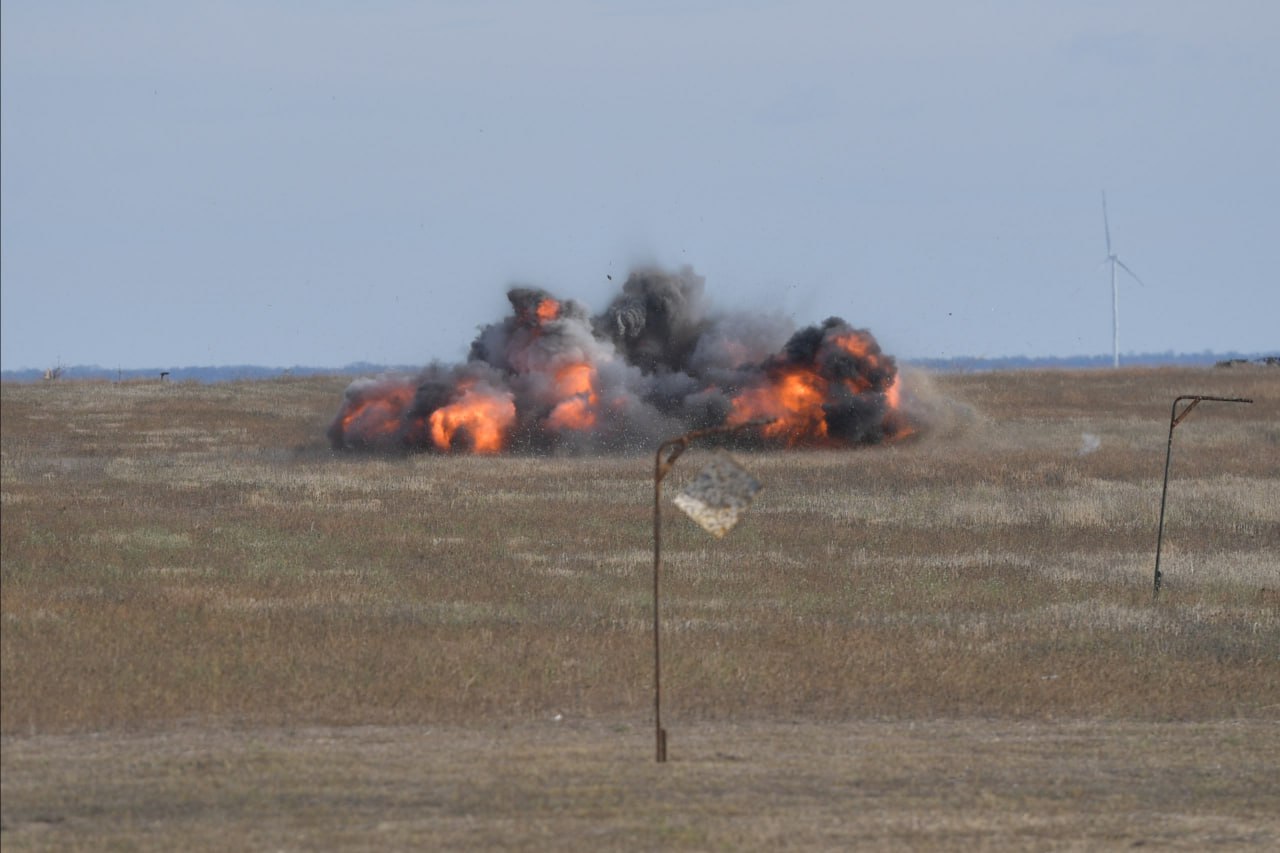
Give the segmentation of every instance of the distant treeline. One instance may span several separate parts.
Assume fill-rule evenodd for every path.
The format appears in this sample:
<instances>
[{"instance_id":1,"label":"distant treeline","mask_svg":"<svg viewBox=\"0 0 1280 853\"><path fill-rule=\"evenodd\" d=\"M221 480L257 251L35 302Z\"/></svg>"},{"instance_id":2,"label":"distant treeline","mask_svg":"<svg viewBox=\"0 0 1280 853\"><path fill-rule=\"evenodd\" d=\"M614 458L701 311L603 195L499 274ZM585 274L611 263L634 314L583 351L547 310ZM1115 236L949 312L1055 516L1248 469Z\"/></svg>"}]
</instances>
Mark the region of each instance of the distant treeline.
<instances>
[{"instance_id":1,"label":"distant treeline","mask_svg":"<svg viewBox=\"0 0 1280 853\"><path fill-rule=\"evenodd\" d=\"M972 372L1037 369L1080 369L1111 368L1113 361L1112 355L1080 356L1059 357L964 357L904 360L904 364L939 372ZM1176 353L1169 351L1162 353L1148 353L1121 355L1121 367L1162 366L1225 366L1244 363L1274 364L1280 356L1280 352L1247 354L1238 352L1216 353L1209 352L1191 353Z\"/></svg>"},{"instance_id":2,"label":"distant treeline","mask_svg":"<svg viewBox=\"0 0 1280 853\"><path fill-rule=\"evenodd\" d=\"M29 382L55 378L62 380L133 381L145 380L207 383L272 379L288 376L322 376L343 375L358 376L389 372L403 372L416 373L422 366L390 366L362 362L339 367L310 367L306 366L274 367L255 365L201 366L131 369L108 368L97 365L82 365L59 367L48 370L32 369L0 371L2 381Z\"/></svg>"},{"instance_id":3,"label":"distant treeline","mask_svg":"<svg viewBox=\"0 0 1280 853\"><path fill-rule=\"evenodd\" d=\"M115 369L92 365L0 371L0 379L7 382L32 382L55 378L65 380L130 381L145 380L206 383L274 379L287 376L363 376L389 372L416 373L422 366L386 365L361 362L339 367L270 367L255 365L205 366L135 369ZM937 372L972 372L1040 369L1108 369L1113 362L1110 355L1060 357L962 357L900 360L904 365ZM1269 353L1177 353L1169 352L1122 355L1121 366L1208 366L1247 363L1276 364L1280 351Z\"/></svg>"}]
</instances>

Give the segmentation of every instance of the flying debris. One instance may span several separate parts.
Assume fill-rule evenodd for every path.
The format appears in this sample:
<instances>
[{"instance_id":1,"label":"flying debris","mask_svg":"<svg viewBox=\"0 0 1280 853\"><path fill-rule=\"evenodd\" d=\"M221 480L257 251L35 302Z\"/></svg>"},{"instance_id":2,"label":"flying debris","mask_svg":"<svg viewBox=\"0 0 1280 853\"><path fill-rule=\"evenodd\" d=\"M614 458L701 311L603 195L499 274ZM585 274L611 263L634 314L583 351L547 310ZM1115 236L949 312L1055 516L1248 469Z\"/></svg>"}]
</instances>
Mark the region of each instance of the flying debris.
<instances>
[{"instance_id":1,"label":"flying debris","mask_svg":"<svg viewBox=\"0 0 1280 853\"><path fill-rule=\"evenodd\" d=\"M783 316L711 311L704 296L704 280L687 267L675 272L646 267L632 272L604 311L594 316L579 302L559 299L538 287L514 287L508 292L511 314L480 329L464 364L431 364L416 375L357 379L349 387L327 434L334 449L489 453L512 452L599 452L649 448L664 435L767 418L769 426L742 431L737 443L766 447L843 447L901 439L917 429L905 411L895 358L882 352L873 335L836 317L796 332Z\"/></svg>"}]
</instances>

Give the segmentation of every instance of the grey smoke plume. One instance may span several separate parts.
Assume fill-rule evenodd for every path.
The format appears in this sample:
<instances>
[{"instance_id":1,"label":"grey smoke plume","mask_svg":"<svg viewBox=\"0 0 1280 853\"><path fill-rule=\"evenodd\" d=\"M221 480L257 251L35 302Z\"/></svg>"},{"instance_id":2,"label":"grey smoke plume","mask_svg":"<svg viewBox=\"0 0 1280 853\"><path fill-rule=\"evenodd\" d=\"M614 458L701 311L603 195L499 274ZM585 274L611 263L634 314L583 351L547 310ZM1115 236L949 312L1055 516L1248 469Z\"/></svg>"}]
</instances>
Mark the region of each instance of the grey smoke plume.
<instances>
[{"instance_id":1,"label":"grey smoke plume","mask_svg":"<svg viewBox=\"0 0 1280 853\"><path fill-rule=\"evenodd\" d=\"M356 380L349 387L328 435L335 449L353 449L499 452L598 451L650 448L657 441L691 429L772 417L770 426L745 433L739 441L776 446L838 446L878 442L909 434L914 428L898 408L897 367L868 331L854 328L836 317L796 332L784 317L712 311L704 295L704 280L687 267L675 272L646 267L632 272L605 310L594 317L581 303L560 300L538 288L516 287L508 291L512 314L479 330L463 365L430 365L416 376Z\"/></svg>"}]
</instances>

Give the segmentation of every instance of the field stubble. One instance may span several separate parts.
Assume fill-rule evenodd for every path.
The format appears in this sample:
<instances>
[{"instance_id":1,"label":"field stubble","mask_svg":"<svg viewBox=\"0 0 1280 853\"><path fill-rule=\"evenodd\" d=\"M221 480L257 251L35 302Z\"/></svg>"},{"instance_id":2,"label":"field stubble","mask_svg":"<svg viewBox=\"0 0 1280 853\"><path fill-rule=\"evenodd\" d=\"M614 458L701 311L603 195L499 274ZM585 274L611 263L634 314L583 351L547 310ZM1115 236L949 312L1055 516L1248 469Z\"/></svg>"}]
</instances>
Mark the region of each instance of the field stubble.
<instances>
[{"instance_id":1,"label":"field stubble","mask_svg":"<svg viewBox=\"0 0 1280 853\"><path fill-rule=\"evenodd\" d=\"M6 824L41 782L29 746L111 733L152 743L169 731L268 732L281 727L398 727L411 741L424 726L482 734L515 726L563 739L538 725L556 719L581 726L592 749L610 752L608 732L634 742L651 714L651 454L602 458L333 457L322 439L344 380L310 379L218 385L69 383L3 386L2 694ZM664 713L672 733L753 730L749 742L777 740L777 727L799 725L797 738L867 726L887 737L899 724L1044 730L1053 721L1088 721L1102 732L1198 723L1215 738L1244 725L1253 753L1280 760L1280 371L1261 369L1011 373L933 377L947 416L922 440L860 452L737 453L766 487L738 531L715 543L668 507L664 541ZM1254 406L1204 406L1177 429L1166 529L1163 600L1153 606L1150 585L1169 402L1187 392L1255 397ZM680 462L668 489L692 476L709 455L695 448ZM734 837L675 834L665 846L702 846ZM1274 777L1259 795L1280 805Z\"/></svg>"}]
</instances>

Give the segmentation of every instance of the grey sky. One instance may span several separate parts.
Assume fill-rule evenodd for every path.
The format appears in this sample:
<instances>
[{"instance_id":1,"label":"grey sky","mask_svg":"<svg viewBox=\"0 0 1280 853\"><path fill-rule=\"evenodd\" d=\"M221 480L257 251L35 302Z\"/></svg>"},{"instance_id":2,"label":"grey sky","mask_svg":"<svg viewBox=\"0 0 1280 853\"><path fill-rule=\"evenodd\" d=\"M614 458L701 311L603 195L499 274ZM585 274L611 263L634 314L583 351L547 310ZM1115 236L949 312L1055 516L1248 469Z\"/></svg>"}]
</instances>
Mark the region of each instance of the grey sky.
<instances>
[{"instance_id":1,"label":"grey sky","mask_svg":"<svg viewBox=\"0 0 1280 853\"><path fill-rule=\"evenodd\" d=\"M1100 193L1107 189L1116 250L1147 284L1121 281L1122 351L1273 351L1280 346L1276 248L1280 227L1280 3L1258 2L689 2L39 2L3 2L0 38L1 359L6 369L82 363L134 367L240 363L336 366L359 360L413 364L463 358L476 326L502 316L509 283L536 284L600 309L633 264L693 265L717 306L784 311L803 324L834 314L873 331L887 350L903 357L1102 354L1112 346Z\"/></svg>"}]
</instances>

